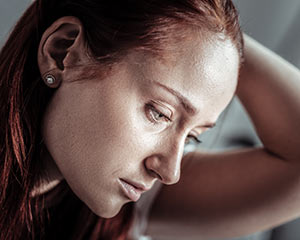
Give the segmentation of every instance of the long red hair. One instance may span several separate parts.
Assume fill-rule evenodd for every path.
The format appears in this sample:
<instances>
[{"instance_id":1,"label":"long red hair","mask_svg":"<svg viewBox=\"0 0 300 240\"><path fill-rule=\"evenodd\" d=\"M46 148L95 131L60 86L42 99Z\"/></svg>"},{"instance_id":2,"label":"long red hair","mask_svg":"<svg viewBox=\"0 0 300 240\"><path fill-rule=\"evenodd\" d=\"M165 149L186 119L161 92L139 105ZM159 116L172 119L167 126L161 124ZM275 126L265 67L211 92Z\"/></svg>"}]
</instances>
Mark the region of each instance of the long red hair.
<instances>
[{"instance_id":1,"label":"long red hair","mask_svg":"<svg viewBox=\"0 0 300 240\"><path fill-rule=\"evenodd\" d=\"M63 16L74 16L80 19L84 26L86 37L94 58L102 64L117 63L120 57L131 49L138 48L159 55L171 40L173 34L178 33L189 26L216 33L221 33L230 38L237 48L242 59L243 47L242 36L238 22L237 11L230 0L119 0L35 0L16 25L2 49L0 55L0 191L0 240L50 238L50 232L54 231L60 236L64 236L67 231L66 223L70 223L70 232L64 239L112 239L121 240L125 239L132 219L132 204L127 205L114 219L103 219L93 214L69 189L65 183L61 184L55 191L66 190L59 208L44 211L43 205L44 197L32 198L30 194L34 186L40 179L39 173L43 170L40 155L43 145L43 139L40 132L42 116L52 95L54 90L46 87L40 77L37 61L37 53L39 42L44 31L57 19Z\"/></svg>"}]
</instances>

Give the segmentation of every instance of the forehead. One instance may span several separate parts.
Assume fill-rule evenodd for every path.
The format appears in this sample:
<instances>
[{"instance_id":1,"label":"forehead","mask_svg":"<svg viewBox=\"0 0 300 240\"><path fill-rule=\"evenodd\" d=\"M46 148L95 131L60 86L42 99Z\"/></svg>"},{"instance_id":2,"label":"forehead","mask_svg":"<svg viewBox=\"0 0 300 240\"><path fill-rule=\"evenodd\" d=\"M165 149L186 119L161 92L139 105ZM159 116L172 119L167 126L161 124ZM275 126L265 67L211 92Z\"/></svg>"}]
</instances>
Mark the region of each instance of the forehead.
<instances>
[{"instance_id":1,"label":"forehead","mask_svg":"<svg viewBox=\"0 0 300 240\"><path fill-rule=\"evenodd\" d=\"M157 81L179 92L197 107L200 113L211 113L211 118L216 118L229 102L233 95L236 87L239 67L239 56L236 48L229 39L220 39L216 37L207 37L199 35L177 43L172 46L170 53L166 53L166 57L159 59L154 57L149 54L138 52L129 55L128 61L134 69L140 82L146 82Z\"/></svg>"}]
</instances>

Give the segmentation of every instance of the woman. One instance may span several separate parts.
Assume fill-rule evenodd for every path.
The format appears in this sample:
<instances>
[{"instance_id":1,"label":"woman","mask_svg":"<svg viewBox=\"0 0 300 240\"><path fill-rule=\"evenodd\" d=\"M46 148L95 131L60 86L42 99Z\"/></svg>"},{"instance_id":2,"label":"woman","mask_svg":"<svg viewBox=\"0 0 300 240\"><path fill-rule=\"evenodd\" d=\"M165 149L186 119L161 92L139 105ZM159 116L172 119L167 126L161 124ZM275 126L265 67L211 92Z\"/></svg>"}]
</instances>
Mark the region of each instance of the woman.
<instances>
[{"instance_id":1,"label":"woman","mask_svg":"<svg viewBox=\"0 0 300 240\"><path fill-rule=\"evenodd\" d=\"M168 231L168 226L176 235L176 226L197 232L202 238L240 235L267 228L298 216L300 212L299 147L300 100L299 95L299 71L246 36L245 43L245 60L243 64L243 41L235 8L230 0L208 0L154 1L38 0L33 3L20 20L1 51L0 60L1 148L0 239L128 239L135 213L132 203L138 201L142 193L151 189L156 181L170 186L162 187L154 201L150 216L151 221L168 222L164 230ZM252 118L264 147L217 154L197 152L183 155L184 145L190 140L198 141L197 136L213 126L218 117L234 96L236 91Z\"/></svg>"}]
</instances>

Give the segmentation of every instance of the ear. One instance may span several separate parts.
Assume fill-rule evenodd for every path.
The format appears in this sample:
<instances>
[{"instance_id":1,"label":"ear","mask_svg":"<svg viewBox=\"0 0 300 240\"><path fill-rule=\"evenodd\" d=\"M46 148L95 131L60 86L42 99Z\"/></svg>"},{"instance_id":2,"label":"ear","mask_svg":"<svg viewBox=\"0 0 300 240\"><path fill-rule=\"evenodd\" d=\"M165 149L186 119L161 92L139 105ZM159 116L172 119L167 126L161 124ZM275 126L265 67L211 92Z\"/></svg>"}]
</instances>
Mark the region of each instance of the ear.
<instances>
[{"instance_id":1,"label":"ear","mask_svg":"<svg viewBox=\"0 0 300 240\"><path fill-rule=\"evenodd\" d=\"M57 87L61 82L66 74L68 67L81 65L86 64L91 61L88 56L88 52L82 24L78 18L70 16L66 16L59 19L52 24L44 33L41 39L38 51L38 63L41 75L44 80L51 74L50 77L54 76L56 82L50 87Z\"/></svg>"}]
</instances>

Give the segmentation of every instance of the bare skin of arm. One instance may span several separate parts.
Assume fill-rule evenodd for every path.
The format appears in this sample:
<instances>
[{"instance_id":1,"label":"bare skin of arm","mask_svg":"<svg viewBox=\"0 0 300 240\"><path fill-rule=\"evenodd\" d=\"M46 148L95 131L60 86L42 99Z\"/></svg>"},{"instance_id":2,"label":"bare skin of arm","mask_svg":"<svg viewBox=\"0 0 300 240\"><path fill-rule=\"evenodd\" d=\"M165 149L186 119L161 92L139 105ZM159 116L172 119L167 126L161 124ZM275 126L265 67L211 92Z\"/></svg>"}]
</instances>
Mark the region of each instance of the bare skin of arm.
<instances>
[{"instance_id":1,"label":"bare skin of arm","mask_svg":"<svg viewBox=\"0 0 300 240\"><path fill-rule=\"evenodd\" d=\"M263 144L263 148L255 148L223 153L210 153L196 152L186 155L182 161L186 163L182 171L181 180L175 185L163 187L154 204L151 212L148 233L154 236L177 236L180 240L180 235L198 236L198 239L208 239L222 237L235 237L270 228L300 216L300 74L299 70L249 37L245 36L245 63L241 70L237 94L250 115Z\"/></svg>"}]
</instances>

